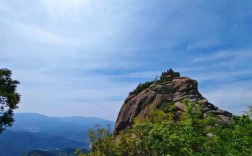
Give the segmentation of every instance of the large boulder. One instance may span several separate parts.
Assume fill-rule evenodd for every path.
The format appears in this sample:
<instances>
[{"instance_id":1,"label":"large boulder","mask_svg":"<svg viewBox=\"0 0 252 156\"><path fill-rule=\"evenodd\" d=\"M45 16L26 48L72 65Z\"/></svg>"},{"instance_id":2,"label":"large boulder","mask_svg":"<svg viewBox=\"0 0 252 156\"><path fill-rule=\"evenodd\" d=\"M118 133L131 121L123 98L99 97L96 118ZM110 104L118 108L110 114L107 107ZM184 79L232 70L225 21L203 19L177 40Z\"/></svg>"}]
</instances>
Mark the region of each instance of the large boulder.
<instances>
[{"instance_id":1,"label":"large boulder","mask_svg":"<svg viewBox=\"0 0 252 156\"><path fill-rule=\"evenodd\" d=\"M138 88L138 92L131 92L124 102L121 108L118 116L116 121L115 130L114 130L116 135L119 132L132 125L136 117L145 118L148 112L148 105L158 109L161 105L165 103L169 103L173 104L179 111L183 112L185 108L183 101L184 99L188 99L189 101L194 102L200 104L201 111L203 112L205 117L209 113L210 113L215 115L225 122L230 122L232 114L226 111L220 109L212 104L208 102L208 100L201 95L198 90L198 84L196 80L191 79L187 77L180 77L180 74L177 72L171 71L171 69L166 72L163 72L159 80L151 82L152 83L148 82L149 85L145 86L145 88L142 87L140 91Z\"/></svg>"}]
</instances>

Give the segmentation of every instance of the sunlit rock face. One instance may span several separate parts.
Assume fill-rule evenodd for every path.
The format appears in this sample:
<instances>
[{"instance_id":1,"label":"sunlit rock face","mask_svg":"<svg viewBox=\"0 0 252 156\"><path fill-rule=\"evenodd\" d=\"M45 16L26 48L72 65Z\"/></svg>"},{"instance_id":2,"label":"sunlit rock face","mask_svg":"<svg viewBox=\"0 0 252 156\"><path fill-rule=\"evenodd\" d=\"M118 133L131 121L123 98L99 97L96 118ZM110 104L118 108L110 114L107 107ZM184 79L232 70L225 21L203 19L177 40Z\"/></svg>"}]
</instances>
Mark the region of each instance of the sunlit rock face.
<instances>
[{"instance_id":1,"label":"sunlit rock face","mask_svg":"<svg viewBox=\"0 0 252 156\"><path fill-rule=\"evenodd\" d=\"M158 109L162 104L167 103L171 104L175 106L178 113L184 112L185 106L182 100L187 99L192 102L199 104L201 110L204 114L205 117L209 113L210 113L215 115L225 122L230 122L230 118L232 114L226 111L220 109L212 104L208 102L208 100L201 95L198 90L198 84L196 80L191 79L187 77L180 77L180 73L169 70L161 74L160 80L155 81L147 87L143 89L137 93L133 94L132 93L127 97L122 106L119 113L117 118L114 133L118 134L119 131L123 130L127 127L132 125L136 117L142 118L146 117L148 112L147 110L148 106L150 106Z\"/></svg>"}]
</instances>

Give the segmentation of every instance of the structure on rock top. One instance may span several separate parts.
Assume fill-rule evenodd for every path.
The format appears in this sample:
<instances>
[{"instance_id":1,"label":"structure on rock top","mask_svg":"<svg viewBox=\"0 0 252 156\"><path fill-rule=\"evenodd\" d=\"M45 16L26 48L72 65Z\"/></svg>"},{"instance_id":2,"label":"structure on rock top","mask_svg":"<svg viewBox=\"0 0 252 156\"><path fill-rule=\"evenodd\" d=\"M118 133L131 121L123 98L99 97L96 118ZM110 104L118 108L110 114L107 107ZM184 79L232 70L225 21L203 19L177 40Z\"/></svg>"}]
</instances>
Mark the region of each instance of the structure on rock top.
<instances>
[{"instance_id":1,"label":"structure on rock top","mask_svg":"<svg viewBox=\"0 0 252 156\"><path fill-rule=\"evenodd\" d=\"M161 75L159 80L143 83L145 84L139 84L137 88L132 92L131 91L129 95L124 102L121 108L116 121L114 133L117 134L123 130L127 127L132 125L136 117L143 118L146 116L148 106L152 106L158 109L162 104L167 103L172 104L176 107L178 111L183 112L185 107L182 100L187 99L192 102L196 102L196 103L200 104L200 110L206 115L210 113L215 115L225 122L230 122L232 114L226 111L220 109L212 104L208 102L208 100L201 95L198 90L198 84L196 80L191 79L187 77L180 77L180 72L174 72L171 68Z\"/></svg>"}]
</instances>

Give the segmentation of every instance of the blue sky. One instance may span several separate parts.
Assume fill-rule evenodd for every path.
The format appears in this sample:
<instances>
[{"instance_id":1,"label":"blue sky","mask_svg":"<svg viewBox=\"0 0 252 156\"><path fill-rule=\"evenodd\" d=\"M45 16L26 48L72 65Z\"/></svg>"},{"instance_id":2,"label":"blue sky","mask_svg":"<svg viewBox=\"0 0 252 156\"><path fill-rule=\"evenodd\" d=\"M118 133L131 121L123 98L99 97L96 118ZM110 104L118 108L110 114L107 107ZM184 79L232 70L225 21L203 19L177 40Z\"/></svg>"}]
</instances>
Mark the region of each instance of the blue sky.
<instances>
[{"instance_id":1,"label":"blue sky","mask_svg":"<svg viewBox=\"0 0 252 156\"><path fill-rule=\"evenodd\" d=\"M120 107L130 91L134 89L138 83L153 79L163 71L171 67L183 75L198 80L200 92L211 102L220 108L225 109L235 114L241 114L252 101L252 2L248 0L241 1L235 0L206 1L198 0L191 1L157 0L70 0L2 0L0 4L0 68L10 68L13 72L13 78L19 80L22 84L17 88L22 96L22 100L16 112L34 112L52 116L94 116L112 120L116 119Z\"/></svg>"}]
</instances>

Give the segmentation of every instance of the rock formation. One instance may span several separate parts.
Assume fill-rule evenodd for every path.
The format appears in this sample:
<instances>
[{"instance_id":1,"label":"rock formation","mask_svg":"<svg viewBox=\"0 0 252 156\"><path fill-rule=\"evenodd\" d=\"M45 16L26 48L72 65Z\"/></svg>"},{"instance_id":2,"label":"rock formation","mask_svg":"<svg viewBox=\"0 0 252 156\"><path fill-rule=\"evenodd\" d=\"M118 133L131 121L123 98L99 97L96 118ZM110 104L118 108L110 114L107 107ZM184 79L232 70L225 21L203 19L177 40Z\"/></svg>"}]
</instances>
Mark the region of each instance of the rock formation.
<instances>
[{"instance_id":1,"label":"rock formation","mask_svg":"<svg viewBox=\"0 0 252 156\"><path fill-rule=\"evenodd\" d=\"M200 104L200 110L206 115L210 113L215 115L225 122L230 122L230 118L232 114L226 111L220 109L212 104L208 102L208 100L201 95L198 90L198 85L197 81L186 77L180 77L180 74L171 69L162 73L159 80L148 82L144 84L140 84L135 90L136 91L131 92L124 102L122 106L116 121L115 130L115 134L118 134L119 131L123 130L127 127L132 125L135 118L137 117L144 118L146 115L148 106L152 106L157 109L164 103L169 103L174 104L178 111L183 112L185 107L182 100L187 99L192 102L196 102L196 103Z\"/></svg>"}]
</instances>

